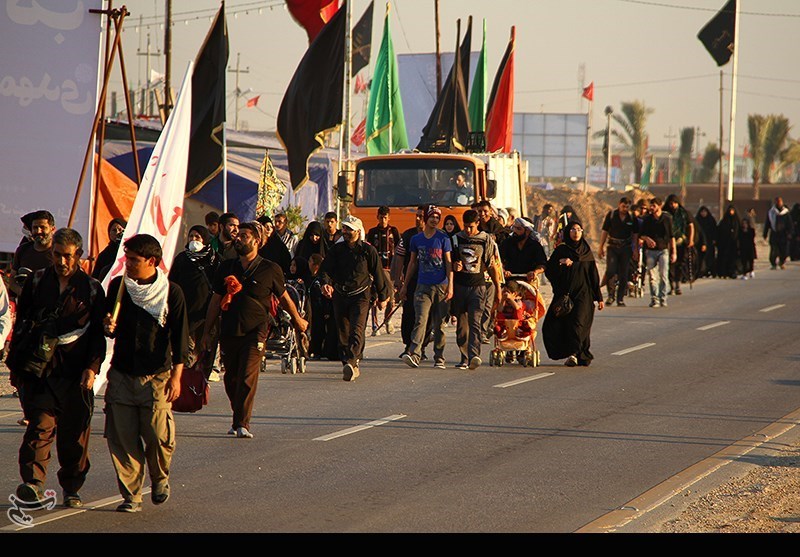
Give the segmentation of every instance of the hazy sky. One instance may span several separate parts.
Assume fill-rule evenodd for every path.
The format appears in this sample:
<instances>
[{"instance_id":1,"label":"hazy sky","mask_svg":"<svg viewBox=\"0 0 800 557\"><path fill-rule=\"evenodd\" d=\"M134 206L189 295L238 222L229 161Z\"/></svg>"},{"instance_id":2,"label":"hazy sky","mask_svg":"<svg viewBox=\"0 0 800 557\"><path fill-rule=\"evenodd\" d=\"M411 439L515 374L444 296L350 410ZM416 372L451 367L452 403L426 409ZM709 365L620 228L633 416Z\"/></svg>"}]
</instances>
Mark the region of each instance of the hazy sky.
<instances>
[{"instance_id":1,"label":"hazy sky","mask_svg":"<svg viewBox=\"0 0 800 557\"><path fill-rule=\"evenodd\" d=\"M506 46L511 26L516 25L517 46L516 55L515 112L587 112L589 103L580 99L579 86L594 82L593 130L605 126L604 108L609 105L617 112L622 101L640 100L653 109L647 125L651 146L677 142L681 127L699 127L701 150L709 142L719 143L719 69L695 36L703 25L726 3L721 0L440 0L441 49L452 50L456 40L456 19L473 15L473 51L480 48L481 19L486 19L489 78L490 84ZM747 140L747 114L784 114L795 127L789 135L800 137L800 80L796 61L800 46L800 0L740 0L740 21L736 142L738 154ZM226 4L231 54L228 69L235 68L239 53L241 67L249 72L239 74L240 89L248 92L241 101L239 123L255 130L274 130L277 111L287 85L308 44L305 32L291 17L280 0L228 0ZM129 81L133 86L145 79L147 58L136 53L145 52L148 32L152 50L163 52L165 0L116 1L114 6L126 5L131 14L125 24L124 49ZM199 49L219 2L214 0L173 0L172 80L175 87ZM434 0L396 0L392 4L390 25L397 54L435 51ZM728 144L732 61L723 68L725 149ZM381 37L386 3L376 1L373 24L373 63ZM227 88L229 93L228 122L233 126L235 73L228 72ZM368 0L353 0L353 25L368 5ZM163 56L152 56L151 68L163 72L166 64ZM244 99L261 94L257 108L244 108ZM111 85L121 90L118 70Z\"/></svg>"}]
</instances>

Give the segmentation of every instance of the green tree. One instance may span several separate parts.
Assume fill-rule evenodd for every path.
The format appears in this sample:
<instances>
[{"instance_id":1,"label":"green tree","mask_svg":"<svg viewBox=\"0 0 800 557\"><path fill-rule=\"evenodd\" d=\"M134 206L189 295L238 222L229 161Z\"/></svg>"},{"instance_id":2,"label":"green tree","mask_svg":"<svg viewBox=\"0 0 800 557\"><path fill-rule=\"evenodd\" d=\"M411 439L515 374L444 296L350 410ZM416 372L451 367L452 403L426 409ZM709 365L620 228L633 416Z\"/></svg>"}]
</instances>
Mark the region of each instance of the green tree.
<instances>
[{"instance_id":1,"label":"green tree","mask_svg":"<svg viewBox=\"0 0 800 557\"><path fill-rule=\"evenodd\" d=\"M780 171L789 166L800 162L800 140L792 139L788 139L788 146L783 150L781 152L779 156L780 161L775 172Z\"/></svg>"},{"instance_id":2,"label":"green tree","mask_svg":"<svg viewBox=\"0 0 800 557\"><path fill-rule=\"evenodd\" d=\"M641 180L644 157L646 153L648 138L645 128L648 115L653 113L654 109L646 107L643 101L621 102L621 114L613 113L614 120L622 130L612 129L612 135L621 143L633 151L635 176L633 181L638 184Z\"/></svg>"},{"instance_id":3,"label":"green tree","mask_svg":"<svg viewBox=\"0 0 800 557\"><path fill-rule=\"evenodd\" d=\"M678 160L678 177L679 177L681 204L685 203L687 193L686 190L686 182L691 178L692 164L692 155L695 131L695 127L686 127L681 130L680 135L680 142Z\"/></svg>"},{"instance_id":4,"label":"green tree","mask_svg":"<svg viewBox=\"0 0 800 557\"><path fill-rule=\"evenodd\" d=\"M287 227L292 231L302 236L305 229L305 223L307 222L307 218L302 213L302 208L298 205L288 205L283 211L287 218Z\"/></svg>"},{"instance_id":5,"label":"green tree","mask_svg":"<svg viewBox=\"0 0 800 557\"><path fill-rule=\"evenodd\" d=\"M697 174L697 182L704 183L709 183L714 175L715 169L721 158L721 152L717 147L715 143L709 143L706 148L703 156L702 165Z\"/></svg>"},{"instance_id":6,"label":"green tree","mask_svg":"<svg viewBox=\"0 0 800 557\"><path fill-rule=\"evenodd\" d=\"M788 139L789 125L788 119L782 115L770 115L750 114L748 118L748 128L751 154L753 162L752 178L753 182L753 199L759 199L761 181L771 183L774 170L773 166L784 150L789 157L793 151L783 148Z\"/></svg>"}]
</instances>

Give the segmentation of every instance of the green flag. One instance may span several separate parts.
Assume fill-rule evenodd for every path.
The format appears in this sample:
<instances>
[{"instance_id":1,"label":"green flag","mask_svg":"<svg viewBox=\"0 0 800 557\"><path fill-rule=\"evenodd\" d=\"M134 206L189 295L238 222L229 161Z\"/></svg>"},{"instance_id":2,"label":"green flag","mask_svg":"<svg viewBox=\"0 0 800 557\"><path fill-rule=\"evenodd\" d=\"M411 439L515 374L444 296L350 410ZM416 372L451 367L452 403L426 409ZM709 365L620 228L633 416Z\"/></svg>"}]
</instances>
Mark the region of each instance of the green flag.
<instances>
[{"instance_id":1,"label":"green flag","mask_svg":"<svg viewBox=\"0 0 800 557\"><path fill-rule=\"evenodd\" d=\"M488 84L486 53L486 21L484 18L483 23L483 36L481 48L470 94L469 103L469 108L470 122L472 131L480 132L485 131L486 111L486 99Z\"/></svg>"},{"instance_id":2,"label":"green flag","mask_svg":"<svg viewBox=\"0 0 800 557\"><path fill-rule=\"evenodd\" d=\"M389 21L389 5L387 1L383 36L370 89L366 121L367 149L367 155L386 154L408 148L408 143L403 109L399 86L399 80L397 64L391 37Z\"/></svg>"},{"instance_id":3,"label":"green flag","mask_svg":"<svg viewBox=\"0 0 800 557\"><path fill-rule=\"evenodd\" d=\"M647 165L645 170L642 175L640 182L640 189L644 190L648 190L652 180L654 169L654 155L652 155L650 160Z\"/></svg>"}]
</instances>

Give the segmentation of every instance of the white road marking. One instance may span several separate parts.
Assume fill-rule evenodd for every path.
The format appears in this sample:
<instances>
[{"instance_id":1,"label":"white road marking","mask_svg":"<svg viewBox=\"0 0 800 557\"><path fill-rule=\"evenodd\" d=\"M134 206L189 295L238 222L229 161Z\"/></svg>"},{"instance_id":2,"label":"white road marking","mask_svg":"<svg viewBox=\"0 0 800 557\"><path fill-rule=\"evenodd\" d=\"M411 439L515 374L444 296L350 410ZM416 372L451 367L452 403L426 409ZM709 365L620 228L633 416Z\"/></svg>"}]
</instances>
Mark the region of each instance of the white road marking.
<instances>
[{"instance_id":1,"label":"white road marking","mask_svg":"<svg viewBox=\"0 0 800 557\"><path fill-rule=\"evenodd\" d=\"M407 415L400 414L396 414L377 420L349 428L333 433L312 439L318 441L328 441L336 438L355 433L378 426L387 424L387 423L407 417Z\"/></svg>"},{"instance_id":2,"label":"white road marking","mask_svg":"<svg viewBox=\"0 0 800 557\"><path fill-rule=\"evenodd\" d=\"M365 350L368 349L375 348L381 346L392 344L396 344L398 342L396 341L385 341L383 342L378 342L374 344L370 344L365 346Z\"/></svg>"},{"instance_id":3,"label":"white road marking","mask_svg":"<svg viewBox=\"0 0 800 557\"><path fill-rule=\"evenodd\" d=\"M21 410L16 412L12 412L7 414L4 414L0 415L0 419L1 419L18 415L22 414Z\"/></svg>"},{"instance_id":4,"label":"white road marking","mask_svg":"<svg viewBox=\"0 0 800 557\"><path fill-rule=\"evenodd\" d=\"M554 375L554 372L549 372L545 373L542 373L532 376L496 385L493 386L496 388L505 388L517 385L523 383L535 380Z\"/></svg>"},{"instance_id":5,"label":"white road marking","mask_svg":"<svg viewBox=\"0 0 800 557\"><path fill-rule=\"evenodd\" d=\"M646 343L639 345L619 351L611 354L616 356L623 355L636 351L650 347L655 345L655 343Z\"/></svg>"},{"instance_id":6,"label":"white road marking","mask_svg":"<svg viewBox=\"0 0 800 557\"><path fill-rule=\"evenodd\" d=\"M75 509L67 509L62 507L57 511L47 515L39 519L35 519L36 513L42 511L24 511L29 515L34 517L34 521L31 525L24 526L13 523L4 527L0 527L0 531L16 531L25 530L51 522L63 519L92 510L100 508L117 503L121 503L124 499L120 495L116 495L93 502L84 502L83 508ZM146 495L151 492L151 488L146 488L142 490L142 495Z\"/></svg>"},{"instance_id":7,"label":"white road marking","mask_svg":"<svg viewBox=\"0 0 800 557\"><path fill-rule=\"evenodd\" d=\"M705 331L711 329L728 324L731 322L729 321L721 321L710 324L700 327L699 327L695 330L701 331Z\"/></svg>"},{"instance_id":8,"label":"white road marking","mask_svg":"<svg viewBox=\"0 0 800 557\"><path fill-rule=\"evenodd\" d=\"M780 308L785 307L785 304L778 304L771 306L767 307L760 310L759 311L764 313L772 311Z\"/></svg>"}]
</instances>

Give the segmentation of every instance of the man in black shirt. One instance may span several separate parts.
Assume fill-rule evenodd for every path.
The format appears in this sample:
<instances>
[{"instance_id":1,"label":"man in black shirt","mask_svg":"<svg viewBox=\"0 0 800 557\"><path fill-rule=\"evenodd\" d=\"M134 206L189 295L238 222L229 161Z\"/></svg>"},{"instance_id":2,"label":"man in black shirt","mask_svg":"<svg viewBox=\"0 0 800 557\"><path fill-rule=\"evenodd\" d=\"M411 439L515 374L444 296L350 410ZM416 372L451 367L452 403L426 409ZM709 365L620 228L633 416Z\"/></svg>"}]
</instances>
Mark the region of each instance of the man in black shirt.
<instances>
[{"instance_id":1,"label":"man in black shirt","mask_svg":"<svg viewBox=\"0 0 800 557\"><path fill-rule=\"evenodd\" d=\"M109 295L106 300L105 335L115 339L105 396L105 434L116 473L118 486L124 501L117 508L117 512L141 512L143 483L146 467L149 471L152 486L151 501L157 505L166 502L170 494L169 477L171 461L175 448L175 424L170 405L180 394L182 369L188 356L188 326L185 302L181 288L158 269L162 258L162 249L157 239L147 234L138 234L125 241L125 276L113 278L109 285ZM124 288L118 306L116 300L120 287Z\"/></svg>"},{"instance_id":2,"label":"man in black shirt","mask_svg":"<svg viewBox=\"0 0 800 557\"><path fill-rule=\"evenodd\" d=\"M338 242L327 252L320 271L321 276L324 281L323 294L333 300L334 312L339 334L339 345L343 366L343 381L353 381L360 375L359 361L362 357L364 347L366 323L370 302L370 289L374 281L377 294L379 311L384 310L392 294L392 290L382 269L376 249L362 240L364 234L363 225L359 218L349 215L343 221L343 229L344 241Z\"/></svg>"},{"instance_id":3,"label":"man in black shirt","mask_svg":"<svg viewBox=\"0 0 800 557\"><path fill-rule=\"evenodd\" d=\"M480 219L479 230L491 234L493 239L497 240L497 234L503 235L503 225L494 217L491 203L487 200L483 200L474 205L477 211Z\"/></svg>"},{"instance_id":4,"label":"man in black shirt","mask_svg":"<svg viewBox=\"0 0 800 557\"><path fill-rule=\"evenodd\" d=\"M673 234L676 246L676 261L670 265L669 275L670 283L669 295L682 295L680 283L690 279L687 275L690 253L695 261L696 260L694 248L695 228L694 219L682 205L676 194L669 194L663 209L672 216Z\"/></svg>"},{"instance_id":5,"label":"man in black shirt","mask_svg":"<svg viewBox=\"0 0 800 557\"><path fill-rule=\"evenodd\" d=\"M21 291L24 277L34 272L52 265L51 251L53 236L55 229L54 217L49 211L40 210L27 214L23 218L28 221L31 234L31 241L21 243L14 254L12 262L10 275L12 279L18 275L17 280L12 280L9 284L10 293L14 299Z\"/></svg>"},{"instance_id":6,"label":"man in black shirt","mask_svg":"<svg viewBox=\"0 0 800 557\"><path fill-rule=\"evenodd\" d=\"M607 305L612 305L616 299L617 306L625 306L624 297L627 286L630 262L632 257L638 257L638 249L633 253L632 245L638 244L638 222L630 212L630 198L622 197L618 204L618 208L607 213L603 222L600 242L598 253L601 258L605 257L607 252L606 278L608 291Z\"/></svg>"},{"instance_id":7,"label":"man in black shirt","mask_svg":"<svg viewBox=\"0 0 800 557\"><path fill-rule=\"evenodd\" d=\"M290 315L296 329L301 333L307 329L308 323L301 316L285 288L284 274L278 265L258 255L258 250L266 240L263 227L257 220L240 224L235 242L238 259L224 260L217 269L213 283L214 292L210 300L200 347L201 352L206 348L212 327L222 312L220 327L220 345L225 372L223 378L226 394L229 398L233 415L231 427L228 434L247 439L254 438L249 429L260 370L260 365L266 345L270 310L273 295Z\"/></svg>"},{"instance_id":8,"label":"man in black shirt","mask_svg":"<svg viewBox=\"0 0 800 557\"><path fill-rule=\"evenodd\" d=\"M60 468L57 479L63 490L63 504L73 509L82 506L79 493L90 467L88 446L94 398L92 389L95 377L105 356L105 340L103 336L104 292L99 282L91 278L81 269L82 239L79 232L63 227L54 234L52 248L54 264L38 271L27 280L17 304L16 326L11 345L12 354L26 340L23 335L23 323L57 311L54 333L58 335L59 340L52 358L40 377L15 366L18 358L9 357L13 384L18 387L25 416L29 420L19 452L19 469L23 483L17 489L17 496L22 500L33 501L41 498L52 446L55 440Z\"/></svg>"},{"instance_id":9,"label":"man in black shirt","mask_svg":"<svg viewBox=\"0 0 800 557\"><path fill-rule=\"evenodd\" d=\"M676 247L672 229L672 219L668 213L663 212L663 201L655 196L650 203L650 212L643 221L639 233L639 238L645 247L646 267L648 274L651 297L650 307L667 307L666 294L669 264L676 262Z\"/></svg>"},{"instance_id":10,"label":"man in black shirt","mask_svg":"<svg viewBox=\"0 0 800 557\"><path fill-rule=\"evenodd\" d=\"M335 212L328 212L324 215L323 222L323 233L322 240L326 248L326 252L342 237L343 233L341 230L338 230L338 219Z\"/></svg>"},{"instance_id":11,"label":"man in black shirt","mask_svg":"<svg viewBox=\"0 0 800 557\"><path fill-rule=\"evenodd\" d=\"M219 224L220 228L219 235L219 250L220 255L223 260L232 259L236 259L238 256L234 246L234 241L238 233L238 229L240 222L237 216L231 212L222 214L219 218Z\"/></svg>"},{"instance_id":12,"label":"man in black shirt","mask_svg":"<svg viewBox=\"0 0 800 557\"><path fill-rule=\"evenodd\" d=\"M378 224L369 230L366 237L366 242L376 248L387 281L391 284L390 269L396 246L400 243L400 234L396 227L389 225L390 208L382 205L378 210L377 214ZM387 334L393 334L393 329L388 319L394 309L394 296L391 296L384 313L384 320ZM372 307L372 332L374 337L379 333L377 325L377 308Z\"/></svg>"}]
</instances>

